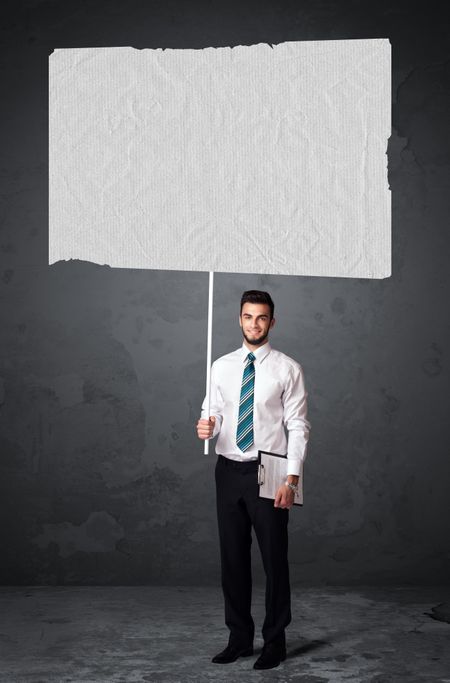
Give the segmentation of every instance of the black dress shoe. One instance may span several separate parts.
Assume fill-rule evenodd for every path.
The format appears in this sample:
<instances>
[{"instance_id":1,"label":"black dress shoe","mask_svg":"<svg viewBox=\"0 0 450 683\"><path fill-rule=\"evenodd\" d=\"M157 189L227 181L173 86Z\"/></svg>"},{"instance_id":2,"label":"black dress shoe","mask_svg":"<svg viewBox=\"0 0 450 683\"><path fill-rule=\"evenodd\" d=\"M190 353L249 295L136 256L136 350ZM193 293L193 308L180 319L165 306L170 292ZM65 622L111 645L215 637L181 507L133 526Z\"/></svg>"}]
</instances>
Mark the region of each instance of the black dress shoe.
<instances>
[{"instance_id":1,"label":"black dress shoe","mask_svg":"<svg viewBox=\"0 0 450 683\"><path fill-rule=\"evenodd\" d=\"M261 654L254 664L254 669L270 669L277 666L286 659L286 650L285 646L275 643L266 643L264 646Z\"/></svg>"},{"instance_id":2,"label":"black dress shoe","mask_svg":"<svg viewBox=\"0 0 450 683\"><path fill-rule=\"evenodd\" d=\"M245 657L253 655L253 646L251 645L244 648L232 645L228 645L224 650L212 658L212 663L218 663L222 664L229 663L236 661L240 657Z\"/></svg>"}]
</instances>

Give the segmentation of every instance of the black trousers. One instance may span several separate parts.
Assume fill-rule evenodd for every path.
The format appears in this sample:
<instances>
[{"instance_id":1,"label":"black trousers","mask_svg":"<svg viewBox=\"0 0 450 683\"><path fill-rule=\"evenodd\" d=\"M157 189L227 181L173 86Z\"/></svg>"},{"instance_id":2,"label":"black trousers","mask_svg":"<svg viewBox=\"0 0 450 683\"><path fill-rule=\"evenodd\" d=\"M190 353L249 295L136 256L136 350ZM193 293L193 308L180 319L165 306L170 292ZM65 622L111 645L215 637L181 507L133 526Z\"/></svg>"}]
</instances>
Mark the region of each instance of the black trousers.
<instances>
[{"instance_id":1,"label":"black trousers","mask_svg":"<svg viewBox=\"0 0 450 683\"><path fill-rule=\"evenodd\" d=\"M253 643L255 627L251 612L252 583L251 562L252 525L255 531L261 553L266 579L265 607L266 613L262 629L264 642L285 642L285 628L291 621L289 572L288 561L288 531L289 509L274 508L273 500L259 498L259 486L257 480L257 462L239 463L219 455L215 469L217 514L221 559L221 575L225 606L225 622L230 631L229 643L244 647Z\"/></svg>"}]
</instances>

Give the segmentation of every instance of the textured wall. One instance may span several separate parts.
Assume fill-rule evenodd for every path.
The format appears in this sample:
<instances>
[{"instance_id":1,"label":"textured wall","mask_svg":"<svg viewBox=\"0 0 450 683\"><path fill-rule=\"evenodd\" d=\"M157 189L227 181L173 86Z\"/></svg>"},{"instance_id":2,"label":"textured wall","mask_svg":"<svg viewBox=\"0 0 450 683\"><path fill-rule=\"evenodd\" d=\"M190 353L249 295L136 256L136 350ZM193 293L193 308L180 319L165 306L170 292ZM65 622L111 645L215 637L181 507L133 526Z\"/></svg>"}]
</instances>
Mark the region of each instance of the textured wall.
<instances>
[{"instance_id":1,"label":"textured wall","mask_svg":"<svg viewBox=\"0 0 450 683\"><path fill-rule=\"evenodd\" d=\"M46 2L30 1L13 5L2 24L4 94L0 242L0 488L1 539L0 583L147 583L219 582L212 456L205 457L194 430L204 392L207 291L207 273L117 270L78 261L47 266L47 58L54 47L117 45L188 47L310 39L389 37L393 47L393 133L389 147L389 171L393 210L393 276L382 281L327 278L216 275L213 357L221 355L241 345L237 303L244 288L268 289L274 298L277 323L271 335L272 344L303 364L310 397L311 440L305 472L305 506L290 513L292 582L448 582L450 563L448 422L449 162L448 19L432 2L416 12L410 3L308 2L257 2L238 9L216 3L190 3ZM263 575L255 552L255 573Z\"/></svg>"}]
</instances>

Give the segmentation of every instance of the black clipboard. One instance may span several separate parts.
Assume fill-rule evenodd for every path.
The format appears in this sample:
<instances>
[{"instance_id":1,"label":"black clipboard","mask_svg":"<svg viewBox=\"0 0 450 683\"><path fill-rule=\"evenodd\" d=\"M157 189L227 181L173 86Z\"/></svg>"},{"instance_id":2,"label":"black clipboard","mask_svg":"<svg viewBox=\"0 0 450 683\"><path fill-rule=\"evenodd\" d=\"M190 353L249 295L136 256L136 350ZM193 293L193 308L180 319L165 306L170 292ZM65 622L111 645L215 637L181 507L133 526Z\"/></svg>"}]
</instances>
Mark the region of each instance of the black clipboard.
<instances>
[{"instance_id":1,"label":"black clipboard","mask_svg":"<svg viewBox=\"0 0 450 683\"><path fill-rule=\"evenodd\" d=\"M287 480L287 467L288 463L287 454L282 454L258 450L258 473L259 497L275 500L276 489ZM303 506L303 462L301 469L298 482L298 492L295 494L294 505Z\"/></svg>"}]
</instances>

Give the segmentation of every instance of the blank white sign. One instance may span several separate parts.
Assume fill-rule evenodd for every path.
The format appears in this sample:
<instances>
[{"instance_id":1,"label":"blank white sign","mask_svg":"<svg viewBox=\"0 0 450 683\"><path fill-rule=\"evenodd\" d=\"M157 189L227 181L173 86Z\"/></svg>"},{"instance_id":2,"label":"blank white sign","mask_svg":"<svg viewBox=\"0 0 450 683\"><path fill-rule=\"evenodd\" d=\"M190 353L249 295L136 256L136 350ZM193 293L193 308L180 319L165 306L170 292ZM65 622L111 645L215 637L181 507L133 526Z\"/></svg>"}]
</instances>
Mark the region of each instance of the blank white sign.
<instances>
[{"instance_id":1,"label":"blank white sign","mask_svg":"<svg viewBox=\"0 0 450 683\"><path fill-rule=\"evenodd\" d=\"M381 278L391 275L391 242L390 193L387 180L387 147L391 123L391 83L390 42L386 39L318 41L200 49L136 49L129 47L56 49L50 57L50 130L49 263L77 258L114 267L276 274Z\"/></svg>"}]
</instances>

